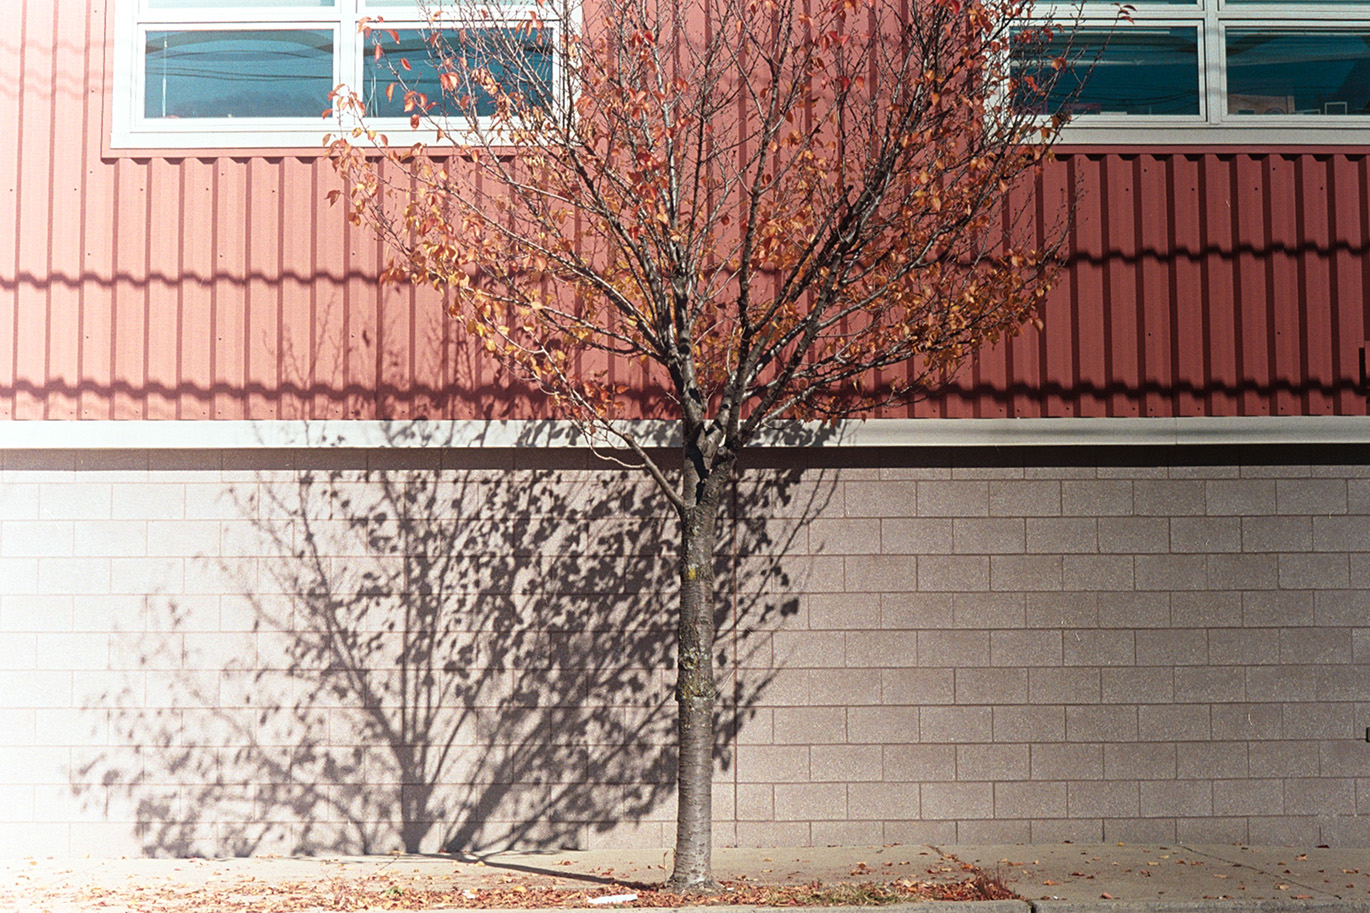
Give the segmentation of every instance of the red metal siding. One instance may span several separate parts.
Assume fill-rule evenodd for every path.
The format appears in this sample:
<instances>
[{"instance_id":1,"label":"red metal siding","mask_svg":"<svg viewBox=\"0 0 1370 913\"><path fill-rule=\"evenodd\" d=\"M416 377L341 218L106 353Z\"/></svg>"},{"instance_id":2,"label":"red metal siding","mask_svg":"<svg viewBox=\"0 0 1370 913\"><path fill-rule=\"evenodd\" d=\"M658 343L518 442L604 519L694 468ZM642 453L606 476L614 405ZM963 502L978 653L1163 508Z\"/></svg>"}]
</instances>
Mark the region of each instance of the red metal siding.
<instances>
[{"instance_id":1,"label":"red metal siding","mask_svg":"<svg viewBox=\"0 0 1370 913\"><path fill-rule=\"evenodd\" d=\"M432 293L376 286L379 246L323 201L335 178L326 162L309 155L192 154L183 157L103 155L108 52L104 5L86 0L29 0L19 8L0 61L0 131L8 145L0 159L0 418L82 418L523 417L537 412L533 401L467 348ZM972 416L1366 414L1361 368L1370 286L1370 165L1361 151L1064 150L1042 188L1043 201L1079 186L1068 267L1043 316L1046 325L983 354L944 394L898 414Z\"/></svg>"}]
</instances>

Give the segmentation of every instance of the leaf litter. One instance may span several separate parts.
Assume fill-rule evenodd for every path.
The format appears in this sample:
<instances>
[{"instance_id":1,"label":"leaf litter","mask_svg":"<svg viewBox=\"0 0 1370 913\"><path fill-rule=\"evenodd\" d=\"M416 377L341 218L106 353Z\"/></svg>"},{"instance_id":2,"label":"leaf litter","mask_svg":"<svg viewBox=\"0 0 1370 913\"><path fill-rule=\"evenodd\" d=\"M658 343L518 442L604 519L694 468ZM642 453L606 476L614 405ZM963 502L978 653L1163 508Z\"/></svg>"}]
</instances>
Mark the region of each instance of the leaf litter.
<instances>
[{"instance_id":1,"label":"leaf litter","mask_svg":"<svg viewBox=\"0 0 1370 913\"><path fill-rule=\"evenodd\" d=\"M385 874L270 883L257 878L201 885L140 885L71 887L61 891L32 892L24 896L26 910L135 910L146 913L303 913L307 911L398 911L444 909L559 909L592 908L598 904L612 909L737 905L769 907L888 905L917 901L970 901L1017 898L1001 879L966 865L968 877L958 881L925 882L907 878L886 882L785 885L768 885L733 879L722 880L718 892L685 895L651 884L611 883L580 890L522 884L472 888L422 886Z\"/></svg>"}]
</instances>

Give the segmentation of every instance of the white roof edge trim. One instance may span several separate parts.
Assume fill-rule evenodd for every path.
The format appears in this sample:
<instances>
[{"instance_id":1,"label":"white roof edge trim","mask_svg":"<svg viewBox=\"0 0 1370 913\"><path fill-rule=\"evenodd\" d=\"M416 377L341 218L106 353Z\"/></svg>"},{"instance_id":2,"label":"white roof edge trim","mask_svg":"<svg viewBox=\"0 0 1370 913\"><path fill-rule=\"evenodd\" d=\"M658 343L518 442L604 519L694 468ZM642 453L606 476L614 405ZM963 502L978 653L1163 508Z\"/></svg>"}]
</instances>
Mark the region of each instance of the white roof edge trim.
<instances>
[{"instance_id":1,"label":"white roof edge trim","mask_svg":"<svg viewBox=\"0 0 1370 913\"><path fill-rule=\"evenodd\" d=\"M777 422L757 444L772 447L941 447L1173 445L1370 444L1370 416L1255 416L1249 417L959 419L880 419L843 421L835 424ZM590 445L572 422L554 420L498 421L472 420L440 421L257 420L251 421L177 420L155 421L23 420L0 422L0 450L184 450L330 448L576 448ZM671 446L678 442L673 421L640 420L625 423L648 446Z\"/></svg>"}]
</instances>

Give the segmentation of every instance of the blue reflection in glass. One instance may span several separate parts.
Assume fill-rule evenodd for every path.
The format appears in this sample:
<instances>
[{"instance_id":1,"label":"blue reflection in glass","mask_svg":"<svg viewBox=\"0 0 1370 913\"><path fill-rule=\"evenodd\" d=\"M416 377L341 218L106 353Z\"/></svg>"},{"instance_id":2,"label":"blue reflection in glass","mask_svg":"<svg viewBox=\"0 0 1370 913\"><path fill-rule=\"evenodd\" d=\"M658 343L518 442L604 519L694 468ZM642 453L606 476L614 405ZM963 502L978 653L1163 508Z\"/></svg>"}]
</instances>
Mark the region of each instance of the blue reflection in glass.
<instances>
[{"instance_id":1,"label":"blue reflection in glass","mask_svg":"<svg viewBox=\"0 0 1370 913\"><path fill-rule=\"evenodd\" d=\"M385 87L397 82L396 73L410 89L425 97L429 114L441 117L469 114L472 105L477 116L491 116L495 110L494 99L470 77L473 70L485 69L505 91L545 108L550 104L552 76L552 33L548 27L528 34L524 28L486 29L465 28L434 32L424 29L396 30L397 43L388 30L375 29L366 46L365 71L365 96L369 115L385 117L409 117L414 111L405 111L405 88L397 84L388 99ZM439 85L443 59L451 60L450 71L458 82L456 92L444 92ZM379 40L384 56L376 61L374 54L374 42ZM400 60L407 61L412 69L405 71Z\"/></svg>"},{"instance_id":2,"label":"blue reflection in glass","mask_svg":"<svg viewBox=\"0 0 1370 913\"><path fill-rule=\"evenodd\" d=\"M1015 41L1013 70L1020 83L1030 88L1020 90L1021 105L1047 112L1067 112L1073 114L1192 115L1200 114L1198 34L1196 27L1138 28L1124 26L1116 30L1089 29L1059 30L1046 39L1033 30L1023 30ZM1064 58L1065 66L1058 74L1052 67L1051 60ZM1030 89L1032 84L1051 88L1044 97Z\"/></svg>"},{"instance_id":3,"label":"blue reflection in glass","mask_svg":"<svg viewBox=\"0 0 1370 913\"><path fill-rule=\"evenodd\" d=\"M1288 114L1341 115L1370 113L1370 32L1331 30L1298 33L1286 30L1230 29L1226 33L1228 114Z\"/></svg>"},{"instance_id":4,"label":"blue reflection in glass","mask_svg":"<svg viewBox=\"0 0 1370 913\"><path fill-rule=\"evenodd\" d=\"M276 29L272 30L223 29L148 32L145 53L145 116L149 118L264 117L319 117L328 106L328 95L333 87L333 36L331 30Z\"/></svg>"}]
</instances>

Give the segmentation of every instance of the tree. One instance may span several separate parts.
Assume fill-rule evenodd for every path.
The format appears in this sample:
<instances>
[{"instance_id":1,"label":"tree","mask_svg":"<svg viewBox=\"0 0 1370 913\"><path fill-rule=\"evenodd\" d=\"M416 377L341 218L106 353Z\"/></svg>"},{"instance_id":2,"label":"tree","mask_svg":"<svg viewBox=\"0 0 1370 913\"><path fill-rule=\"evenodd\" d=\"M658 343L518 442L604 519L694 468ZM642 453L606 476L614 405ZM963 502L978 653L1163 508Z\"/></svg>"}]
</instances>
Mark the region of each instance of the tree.
<instances>
[{"instance_id":1,"label":"tree","mask_svg":"<svg viewBox=\"0 0 1370 913\"><path fill-rule=\"evenodd\" d=\"M529 13L507 22L486 7L434 9L420 44L378 21L363 22L389 85L334 93L335 111L346 127L330 147L352 221L378 231L393 256L383 278L435 286L474 346L541 387L557 412L654 478L680 522L677 683L679 754L677 841L672 885L687 889L710 885L713 674L715 525L722 497L740 456L775 419L834 420L917 398L942 383L979 348L1020 332L1048 292L1061 231L1047 219L1039 179L1062 121L1039 115L1053 66L1025 67L1020 47L1051 42L1050 27L1023 28L1028 0L600 0L579 8L574 0L538 0ZM628 423L642 388L655 392L679 433L678 464L666 465ZM421 131L402 144L368 126L368 115L403 111ZM620 380L628 369L640 374L633 390Z\"/></svg>"}]
</instances>

